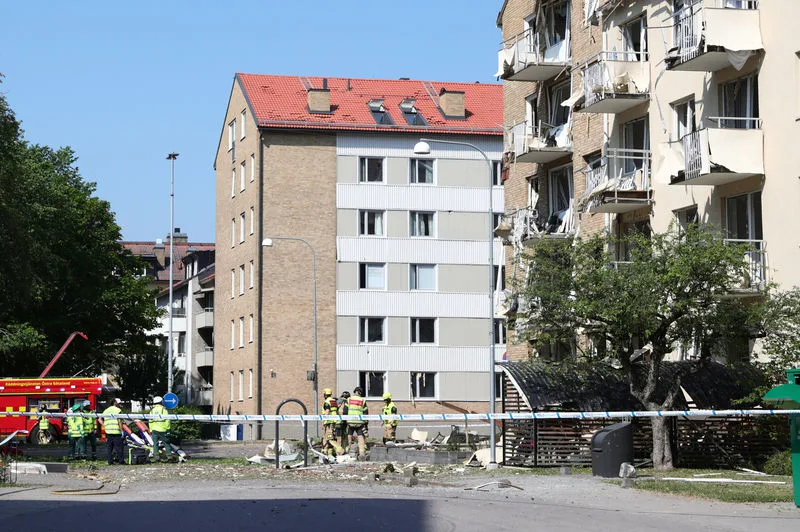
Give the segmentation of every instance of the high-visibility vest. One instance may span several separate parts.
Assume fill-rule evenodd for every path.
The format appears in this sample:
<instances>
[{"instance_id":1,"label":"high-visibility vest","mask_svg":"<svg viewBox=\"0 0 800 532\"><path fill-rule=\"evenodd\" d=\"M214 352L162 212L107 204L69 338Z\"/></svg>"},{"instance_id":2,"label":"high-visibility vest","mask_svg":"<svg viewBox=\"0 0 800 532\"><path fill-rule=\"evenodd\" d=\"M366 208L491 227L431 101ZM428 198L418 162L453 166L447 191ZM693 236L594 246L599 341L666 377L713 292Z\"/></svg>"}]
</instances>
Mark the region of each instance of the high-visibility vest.
<instances>
[{"instance_id":1,"label":"high-visibility vest","mask_svg":"<svg viewBox=\"0 0 800 532\"><path fill-rule=\"evenodd\" d=\"M397 408L394 402L390 402L383 407L382 415L390 415L397 414ZM396 420L384 420L384 425L398 426L398 421Z\"/></svg>"},{"instance_id":2,"label":"high-visibility vest","mask_svg":"<svg viewBox=\"0 0 800 532\"><path fill-rule=\"evenodd\" d=\"M170 427L170 420L149 420L149 427L151 432L167 432ZM162 404L157 404L151 409L150 414L155 415L169 415L167 410Z\"/></svg>"},{"instance_id":3,"label":"high-visibility vest","mask_svg":"<svg viewBox=\"0 0 800 532\"><path fill-rule=\"evenodd\" d=\"M347 401L347 406L348 408L347 415L366 415L367 409L366 402L361 396L352 395ZM352 426L360 426L366 423L362 420L350 420L346 422Z\"/></svg>"},{"instance_id":4,"label":"high-visibility vest","mask_svg":"<svg viewBox=\"0 0 800 532\"><path fill-rule=\"evenodd\" d=\"M92 418L86 417L88 418L83 418L84 430L84 434L87 435L94 433L96 430L96 418ZM93 413L91 412L85 412L88 413Z\"/></svg>"},{"instance_id":5,"label":"high-visibility vest","mask_svg":"<svg viewBox=\"0 0 800 532\"><path fill-rule=\"evenodd\" d=\"M68 436L71 438L81 438L84 434L84 427L82 418L73 416L67 418L68 430Z\"/></svg>"},{"instance_id":6,"label":"high-visibility vest","mask_svg":"<svg viewBox=\"0 0 800 532\"><path fill-rule=\"evenodd\" d=\"M105 418L103 421L104 423L104 428L107 435L117 435L121 434L121 431L118 419ZM122 410L114 405L107 407L103 412L103 414L120 414Z\"/></svg>"},{"instance_id":7,"label":"high-visibility vest","mask_svg":"<svg viewBox=\"0 0 800 532\"><path fill-rule=\"evenodd\" d=\"M47 431L48 431L50 426L48 417L40 417L39 420L38 424L39 430L40 432Z\"/></svg>"},{"instance_id":8,"label":"high-visibility vest","mask_svg":"<svg viewBox=\"0 0 800 532\"><path fill-rule=\"evenodd\" d=\"M337 401L335 397L329 397L324 400L323 409L324 415L338 415L338 405ZM329 425L338 423L334 420L326 420L323 425Z\"/></svg>"}]
</instances>

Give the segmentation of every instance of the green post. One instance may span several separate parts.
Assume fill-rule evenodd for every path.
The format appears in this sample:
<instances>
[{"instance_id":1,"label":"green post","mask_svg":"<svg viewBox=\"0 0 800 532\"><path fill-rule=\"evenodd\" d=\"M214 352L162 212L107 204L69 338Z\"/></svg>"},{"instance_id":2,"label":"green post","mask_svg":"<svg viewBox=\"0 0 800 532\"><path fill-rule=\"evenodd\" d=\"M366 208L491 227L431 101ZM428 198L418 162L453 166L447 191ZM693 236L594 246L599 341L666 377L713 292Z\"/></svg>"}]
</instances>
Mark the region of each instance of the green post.
<instances>
[{"instance_id":1,"label":"green post","mask_svg":"<svg viewBox=\"0 0 800 532\"><path fill-rule=\"evenodd\" d=\"M765 402L770 403L780 408L794 409L792 410L800 409L800 369L787 369L788 384L778 386L769 391L763 398ZM794 489L794 501L796 506L800 509L800 416L796 415L789 415L792 462L792 474Z\"/></svg>"}]
</instances>

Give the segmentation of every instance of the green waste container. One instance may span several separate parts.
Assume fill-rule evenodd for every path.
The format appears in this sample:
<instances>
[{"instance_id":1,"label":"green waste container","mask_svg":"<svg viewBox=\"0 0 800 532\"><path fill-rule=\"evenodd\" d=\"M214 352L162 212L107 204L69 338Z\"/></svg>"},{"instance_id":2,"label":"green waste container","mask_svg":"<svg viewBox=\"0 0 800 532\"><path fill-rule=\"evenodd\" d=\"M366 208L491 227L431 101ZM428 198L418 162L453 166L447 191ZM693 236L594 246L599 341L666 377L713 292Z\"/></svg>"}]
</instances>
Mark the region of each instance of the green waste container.
<instances>
[{"instance_id":1,"label":"green waste container","mask_svg":"<svg viewBox=\"0 0 800 532\"><path fill-rule=\"evenodd\" d=\"M778 407L793 410L800 410L800 369L787 369L788 383L776 387L771 390L763 397L764 401ZM794 501L796 506L800 508L800 415L789 415L792 461L792 465L794 492Z\"/></svg>"}]
</instances>

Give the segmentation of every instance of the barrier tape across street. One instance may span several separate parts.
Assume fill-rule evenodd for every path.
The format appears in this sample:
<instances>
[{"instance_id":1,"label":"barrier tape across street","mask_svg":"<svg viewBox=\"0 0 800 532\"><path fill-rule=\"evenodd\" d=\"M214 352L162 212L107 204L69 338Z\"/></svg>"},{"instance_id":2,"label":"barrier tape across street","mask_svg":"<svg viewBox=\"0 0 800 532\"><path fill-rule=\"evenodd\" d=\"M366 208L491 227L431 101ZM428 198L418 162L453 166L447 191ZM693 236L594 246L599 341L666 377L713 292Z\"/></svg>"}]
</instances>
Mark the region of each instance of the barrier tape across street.
<instances>
[{"instance_id":1,"label":"barrier tape across street","mask_svg":"<svg viewBox=\"0 0 800 532\"><path fill-rule=\"evenodd\" d=\"M24 412L0 412L0 417L44 417L57 418L72 417L135 420L163 420L226 423L243 422L284 421L378 421L391 420L424 422L429 421L455 421L527 420L572 419L617 419L671 417L711 417L777 415L800 415L800 410L753 409L755 410L689 410L667 411L615 411L593 412L536 412L453 414L407 414L385 415L337 415L333 416L308 414L304 415L209 415L174 414L163 415L143 414L54 413Z\"/></svg>"}]
</instances>

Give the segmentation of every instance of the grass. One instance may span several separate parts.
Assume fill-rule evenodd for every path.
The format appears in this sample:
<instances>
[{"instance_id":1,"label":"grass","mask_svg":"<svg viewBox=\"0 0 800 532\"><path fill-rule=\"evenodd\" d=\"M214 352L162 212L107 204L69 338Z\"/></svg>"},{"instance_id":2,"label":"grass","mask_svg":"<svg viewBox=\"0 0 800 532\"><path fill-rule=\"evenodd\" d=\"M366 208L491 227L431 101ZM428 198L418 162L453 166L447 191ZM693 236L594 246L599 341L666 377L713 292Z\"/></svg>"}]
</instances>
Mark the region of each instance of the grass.
<instances>
[{"instance_id":1,"label":"grass","mask_svg":"<svg viewBox=\"0 0 800 532\"><path fill-rule=\"evenodd\" d=\"M774 476L740 475L738 471L714 470L680 469L665 471L643 470L639 469L636 475L640 477L635 486L643 490L680 495L726 502L753 502L757 503L778 502L793 502L793 491L792 478L788 476ZM666 477L691 478L695 475L705 473L720 473L722 474L704 478L726 478L744 480L783 481L787 484L731 484L672 481L660 480ZM651 480L641 478L650 475L655 478Z\"/></svg>"}]
</instances>

